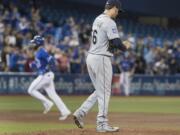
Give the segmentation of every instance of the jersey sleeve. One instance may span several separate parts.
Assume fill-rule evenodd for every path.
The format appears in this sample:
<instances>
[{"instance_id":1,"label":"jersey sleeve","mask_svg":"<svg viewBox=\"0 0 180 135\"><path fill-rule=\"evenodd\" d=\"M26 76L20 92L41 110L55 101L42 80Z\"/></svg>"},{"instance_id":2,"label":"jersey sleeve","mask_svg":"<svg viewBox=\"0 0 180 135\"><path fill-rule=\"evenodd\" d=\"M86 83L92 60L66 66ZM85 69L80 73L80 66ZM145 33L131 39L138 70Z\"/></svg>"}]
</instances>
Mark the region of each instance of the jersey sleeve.
<instances>
[{"instance_id":1,"label":"jersey sleeve","mask_svg":"<svg viewBox=\"0 0 180 135\"><path fill-rule=\"evenodd\" d=\"M43 50L41 54L42 54L42 58L46 60L48 63L48 64L53 65L55 65L55 60L53 56L49 55L47 51Z\"/></svg>"},{"instance_id":2,"label":"jersey sleeve","mask_svg":"<svg viewBox=\"0 0 180 135\"><path fill-rule=\"evenodd\" d=\"M37 69L37 65L35 61L34 61L30 63L29 62L29 67L33 70Z\"/></svg>"},{"instance_id":3,"label":"jersey sleeve","mask_svg":"<svg viewBox=\"0 0 180 135\"><path fill-rule=\"evenodd\" d=\"M117 38L119 38L119 35L116 23L114 21L110 21L107 23L106 30L108 39L111 40Z\"/></svg>"}]
</instances>

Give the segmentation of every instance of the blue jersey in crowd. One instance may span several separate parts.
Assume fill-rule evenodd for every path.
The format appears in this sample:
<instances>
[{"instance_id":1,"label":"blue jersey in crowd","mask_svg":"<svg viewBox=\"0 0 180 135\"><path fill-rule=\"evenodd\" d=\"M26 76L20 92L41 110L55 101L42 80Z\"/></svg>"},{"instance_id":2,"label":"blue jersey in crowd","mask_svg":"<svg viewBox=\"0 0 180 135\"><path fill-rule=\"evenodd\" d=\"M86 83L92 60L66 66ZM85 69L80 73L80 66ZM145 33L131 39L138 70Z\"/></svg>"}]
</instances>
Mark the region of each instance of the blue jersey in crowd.
<instances>
[{"instance_id":1,"label":"blue jersey in crowd","mask_svg":"<svg viewBox=\"0 0 180 135\"><path fill-rule=\"evenodd\" d=\"M120 62L121 70L125 72L129 71L133 68L134 64L133 62L127 59L125 59Z\"/></svg>"},{"instance_id":2,"label":"blue jersey in crowd","mask_svg":"<svg viewBox=\"0 0 180 135\"><path fill-rule=\"evenodd\" d=\"M39 75L45 74L45 73L50 71L51 70L55 67L55 61L53 57L54 56L49 55L49 53L43 48L41 48L36 52L35 57L35 61L32 62L30 66L31 66L32 69L36 69Z\"/></svg>"}]
</instances>

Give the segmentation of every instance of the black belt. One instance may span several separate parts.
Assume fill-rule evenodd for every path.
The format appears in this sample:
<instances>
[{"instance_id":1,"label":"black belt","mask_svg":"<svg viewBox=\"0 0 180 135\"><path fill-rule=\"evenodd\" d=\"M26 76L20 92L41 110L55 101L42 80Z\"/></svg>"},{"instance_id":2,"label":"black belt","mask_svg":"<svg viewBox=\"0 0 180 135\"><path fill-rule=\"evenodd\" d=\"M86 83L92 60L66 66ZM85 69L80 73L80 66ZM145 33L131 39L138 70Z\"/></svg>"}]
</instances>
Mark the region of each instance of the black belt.
<instances>
[{"instance_id":1,"label":"black belt","mask_svg":"<svg viewBox=\"0 0 180 135\"><path fill-rule=\"evenodd\" d=\"M90 54L103 56L109 57L113 57L108 55L102 54L96 54L88 52Z\"/></svg>"}]
</instances>

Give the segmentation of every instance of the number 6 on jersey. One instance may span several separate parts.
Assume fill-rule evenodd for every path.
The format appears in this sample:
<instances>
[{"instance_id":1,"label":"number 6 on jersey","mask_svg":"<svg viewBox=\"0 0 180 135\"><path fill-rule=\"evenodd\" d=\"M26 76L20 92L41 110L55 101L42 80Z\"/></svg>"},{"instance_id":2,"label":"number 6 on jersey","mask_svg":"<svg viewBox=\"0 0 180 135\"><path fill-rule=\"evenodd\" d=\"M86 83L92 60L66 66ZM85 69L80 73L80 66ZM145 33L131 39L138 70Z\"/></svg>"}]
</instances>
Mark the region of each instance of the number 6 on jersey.
<instances>
[{"instance_id":1,"label":"number 6 on jersey","mask_svg":"<svg viewBox=\"0 0 180 135\"><path fill-rule=\"evenodd\" d=\"M96 37L97 33L97 30L93 30L92 35L93 44L96 44L97 42L97 35Z\"/></svg>"}]
</instances>

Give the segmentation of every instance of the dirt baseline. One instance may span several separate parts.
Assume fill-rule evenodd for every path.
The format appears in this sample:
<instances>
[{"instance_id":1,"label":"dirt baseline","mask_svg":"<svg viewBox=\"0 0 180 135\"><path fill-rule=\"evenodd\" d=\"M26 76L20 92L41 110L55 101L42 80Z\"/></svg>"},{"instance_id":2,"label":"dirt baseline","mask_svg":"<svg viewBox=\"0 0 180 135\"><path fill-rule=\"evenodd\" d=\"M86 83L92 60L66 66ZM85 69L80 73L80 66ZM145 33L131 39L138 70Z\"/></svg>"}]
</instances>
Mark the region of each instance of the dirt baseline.
<instances>
[{"instance_id":1,"label":"dirt baseline","mask_svg":"<svg viewBox=\"0 0 180 135\"><path fill-rule=\"evenodd\" d=\"M111 124L115 126L119 126L120 127L120 131L116 133L105 133L108 135L180 135L180 116L176 114L155 114L147 113L149 114L137 113L109 113L109 119ZM24 112L20 111L22 112L0 112L0 120L18 122L45 122L62 123L62 122L58 121L58 113L54 112L52 112L46 115L46 116L39 112L27 112L29 111ZM86 116L85 121L85 125L93 125L93 127L91 128L78 129L60 130L53 130L41 131L29 133L21 133L5 134L8 135L100 135L104 133L97 133L95 129L96 127L95 122L96 124L96 113L90 113ZM65 121L63 123L69 124L73 124L72 117L72 116Z\"/></svg>"}]
</instances>

